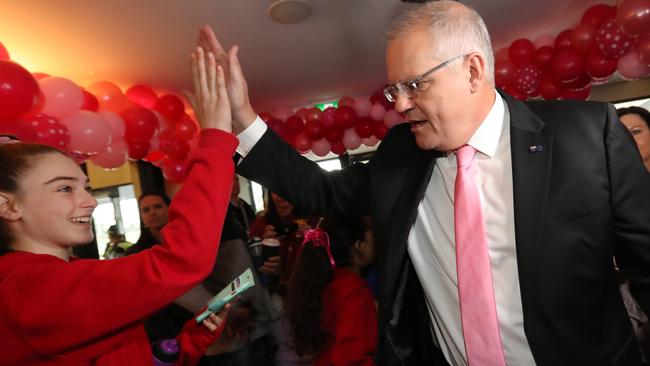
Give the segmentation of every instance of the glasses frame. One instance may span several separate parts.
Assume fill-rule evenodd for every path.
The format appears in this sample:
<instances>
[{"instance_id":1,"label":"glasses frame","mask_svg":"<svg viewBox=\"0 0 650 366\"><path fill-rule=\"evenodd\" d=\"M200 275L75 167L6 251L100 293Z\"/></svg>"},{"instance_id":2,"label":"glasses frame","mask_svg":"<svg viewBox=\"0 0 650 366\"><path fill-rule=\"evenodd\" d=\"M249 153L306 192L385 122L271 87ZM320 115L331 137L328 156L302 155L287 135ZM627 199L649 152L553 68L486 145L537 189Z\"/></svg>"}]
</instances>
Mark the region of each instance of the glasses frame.
<instances>
[{"instance_id":1,"label":"glasses frame","mask_svg":"<svg viewBox=\"0 0 650 366\"><path fill-rule=\"evenodd\" d=\"M445 67L455 60L465 57L467 55L459 55L445 61L412 79L407 81L399 82L393 85L390 85L383 89L384 95L389 102L394 102L397 100L397 96L400 94L410 99L413 98L414 94L418 89L417 84L428 81L423 79L435 72Z\"/></svg>"}]
</instances>

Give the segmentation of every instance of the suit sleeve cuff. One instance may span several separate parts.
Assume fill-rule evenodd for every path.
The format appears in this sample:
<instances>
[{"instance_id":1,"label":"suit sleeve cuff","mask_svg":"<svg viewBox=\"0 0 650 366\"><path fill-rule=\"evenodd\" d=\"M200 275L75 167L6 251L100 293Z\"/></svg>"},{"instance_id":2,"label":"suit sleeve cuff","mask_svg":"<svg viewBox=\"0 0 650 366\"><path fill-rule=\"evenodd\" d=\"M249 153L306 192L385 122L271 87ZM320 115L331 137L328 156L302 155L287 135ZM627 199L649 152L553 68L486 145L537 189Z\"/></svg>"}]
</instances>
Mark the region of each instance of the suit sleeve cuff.
<instances>
[{"instance_id":1,"label":"suit sleeve cuff","mask_svg":"<svg viewBox=\"0 0 650 366\"><path fill-rule=\"evenodd\" d=\"M240 155L244 158L252 150L255 145L261 138L267 130L267 125L258 115L254 122L247 128L236 136L239 141L239 145L236 151Z\"/></svg>"}]
</instances>

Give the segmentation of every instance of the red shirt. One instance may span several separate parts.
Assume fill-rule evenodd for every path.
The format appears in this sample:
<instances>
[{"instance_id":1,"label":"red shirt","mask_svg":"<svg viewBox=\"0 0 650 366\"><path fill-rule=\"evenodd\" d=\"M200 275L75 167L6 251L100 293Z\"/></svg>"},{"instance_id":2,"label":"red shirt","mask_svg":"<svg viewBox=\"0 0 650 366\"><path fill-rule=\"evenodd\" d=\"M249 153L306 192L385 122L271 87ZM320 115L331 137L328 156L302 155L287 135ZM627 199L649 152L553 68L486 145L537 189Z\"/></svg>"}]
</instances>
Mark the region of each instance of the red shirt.
<instances>
[{"instance_id":1,"label":"red shirt","mask_svg":"<svg viewBox=\"0 0 650 366\"><path fill-rule=\"evenodd\" d=\"M358 275L348 270L336 268L334 280L323 290L323 327L332 337L332 343L319 355L314 364L318 366L343 365L375 365L373 358L376 351L378 334L377 323L377 311L374 298L365 280Z\"/></svg>"},{"instance_id":2,"label":"red shirt","mask_svg":"<svg viewBox=\"0 0 650 366\"><path fill-rule=\"evenodd\" d=\"M163 244L131 256L106 261L90 260L73 260L68 263L54 256L15 251L0 257L0 333L3 344L0 348L0 364L5 365L100 365L152 365L152 354L142 323L145 318L176 299L205 278L211 271L216 258L222 226L230 195L234 167L231 159L238 142L234 136L217 130L203 130L198 148L190 158L190 173L182 188L177 194L169 209L169 222L163 230ZM211 334L202 326L189 323L179 337L182 353L179 365L195 365L205 349L217 336L216 332Z\"/></svg>"}]
</instances>

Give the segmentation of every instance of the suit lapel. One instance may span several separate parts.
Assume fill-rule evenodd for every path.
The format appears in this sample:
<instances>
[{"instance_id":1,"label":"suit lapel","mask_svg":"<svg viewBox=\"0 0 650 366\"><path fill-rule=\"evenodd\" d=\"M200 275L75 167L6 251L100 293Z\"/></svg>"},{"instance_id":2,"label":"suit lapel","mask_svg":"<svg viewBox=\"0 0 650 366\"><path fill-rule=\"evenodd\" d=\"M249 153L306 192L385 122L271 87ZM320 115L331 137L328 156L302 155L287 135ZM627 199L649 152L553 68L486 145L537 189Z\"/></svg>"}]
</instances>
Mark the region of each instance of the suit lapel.
<instances>
[{"instance_id":1,"label":"suit lapel","mask_svg":"<svg viewBox=\"0 0 650 366\"><path fill-rule=\"evenodd\" d=\"M507 95L502 94L508 105L510 116L511 150L512 160L515 233L518 268L520 279L520 285L524 315L530 310L533 280L535 276L536 265L541 243L541 234L546 215L552 156L553 136L544 129L545 123L538 118L525 104L514 99Z\"/></svg>"},{"instance_id":2,"label":"suit lapel","mask_svg":"<svg viewBox=\"0 0 650 366\"><path fill-rule=\"evenodd\" d=\"M387 299L393 298L396 293L398 284L405 281L401 278L404 267L404 261L407 251L407 242L410 231L417 215L417 209L423 197L429 182L435 162L435 157L441 154L432 150L426 151L417 149L402 184L395 207L391 215L395 230L389 231L386 267L386 291Z\"/></svg>"}]
</instances>

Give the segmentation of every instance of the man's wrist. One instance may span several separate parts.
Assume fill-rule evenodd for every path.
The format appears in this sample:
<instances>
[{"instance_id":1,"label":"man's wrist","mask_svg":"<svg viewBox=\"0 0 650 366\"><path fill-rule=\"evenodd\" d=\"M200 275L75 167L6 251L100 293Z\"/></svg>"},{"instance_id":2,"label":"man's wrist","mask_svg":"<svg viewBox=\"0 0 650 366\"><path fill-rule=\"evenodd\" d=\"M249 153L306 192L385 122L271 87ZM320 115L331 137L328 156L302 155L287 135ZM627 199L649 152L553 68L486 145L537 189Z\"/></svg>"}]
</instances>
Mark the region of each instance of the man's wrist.
<instances>
[{"instance_id":1,"label":"man's wrist","mask_svg":"<svg viewBox=\"0 0 650 366\"><path fill-rule=\"evenodd\" d=\"M233 133L238 134L245 130L249 126L254 122L257 117L257 113L249 106L241 111L233 115Z\"/></svg>"}]
</instances>

